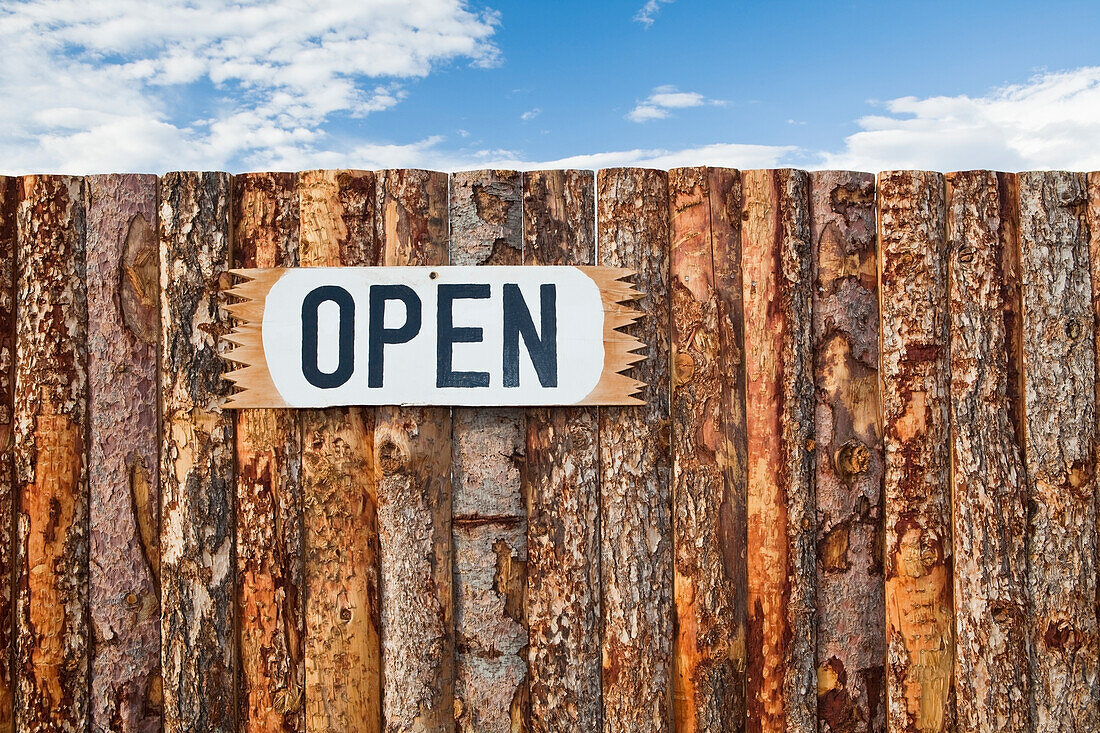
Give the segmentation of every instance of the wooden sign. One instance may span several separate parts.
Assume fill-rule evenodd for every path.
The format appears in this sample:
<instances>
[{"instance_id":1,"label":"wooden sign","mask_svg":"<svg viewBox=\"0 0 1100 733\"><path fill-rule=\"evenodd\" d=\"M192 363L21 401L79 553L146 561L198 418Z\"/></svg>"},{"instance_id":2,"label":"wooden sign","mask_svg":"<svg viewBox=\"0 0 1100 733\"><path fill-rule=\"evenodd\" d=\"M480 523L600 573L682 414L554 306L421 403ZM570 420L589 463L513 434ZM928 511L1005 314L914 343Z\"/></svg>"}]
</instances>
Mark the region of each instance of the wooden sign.
<instances>
[{"instance_id":1,"label":"wooden sign","mask_svg":"<svg viewBox=\"0 0 1100 733\"><path fill-rule=\"evenodd\" d=\"M226 339L236 345L225 358L244 366L226 375L239 389L227 406L231 408L309 408L348 405L464 405L468 406L627 405L642 403L634 394L644 385L622 373L642 358L642 342L618 330L636 320L638 313L624 304L641 296L626 279L633 271L609 267L531 267L367 267L246 269L233 272L245 280L228 291L236 301L227 306L239 322Z\"/></svg>"}]
</instances>

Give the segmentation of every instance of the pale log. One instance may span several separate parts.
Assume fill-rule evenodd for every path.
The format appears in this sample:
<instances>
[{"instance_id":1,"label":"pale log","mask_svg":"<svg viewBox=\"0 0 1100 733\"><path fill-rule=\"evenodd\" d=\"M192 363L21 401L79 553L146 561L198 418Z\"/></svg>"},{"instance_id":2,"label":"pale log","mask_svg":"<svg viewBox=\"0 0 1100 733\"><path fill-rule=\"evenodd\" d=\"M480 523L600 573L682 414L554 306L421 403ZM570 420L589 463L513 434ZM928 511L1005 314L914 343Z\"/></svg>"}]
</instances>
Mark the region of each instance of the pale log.
<instances>
[{"instance_id":1,"label":"pale log","mask_svg":"<svg viewBox=\"0 0 1100 733\"><path fill-rule=\"evenodd\" d=\"M1030 729L1036 732L1100 730L1100 677L1098 671L1100 644L1096 612L1098 543L1095 468L1096 362L1087 216L1088 195L1085 175L1065 172L1029 172L1018 174L1020 224L1025 421L1025 457L1028 480L1028 568L1031 699Z\"/></svg>"},{"instance_id":2,"label":"pale log","mask_svg":"<svg viewBox=\"0 0 1100 733\"><path fill-rule=\"evenodd\" d=\"M374 476L374 410L353 407L301 411L301 481L303 524L303 579L305 590L304 626L305 724L306 732L340 733L351 730L375 733L381 730L381 653L377 483ZM298 174L299 212L299 261L302 266L368 266L380 264L374 224L376 181L374 173L358 171L309 171Z\"/></svg>"},{"instance_id":3,"label":"pale log","mask_svg":"<svg viewBox=\"0 0 1100 733\"><path fill-rule=\"evenodd\" d=\"M590 408L535 408L527 410L523 491L527 504L527 619L529 632L530 728L533 733L579 730L601 730L601 696L598 409ZM531 265L594 265L596 260L595 179L590 171L560 170L527 172L523 177L523 263Z\"/></svg>"},{"instance_id":4,"label":"pale log","mask_svg":"<svg viewBox=\"0 0 1100 733\"><path fill-rule=\"evenodd\" d=\"M669 170L669 226L671 273L672 392L671 403L673 461L674 597L677 625L674 655L674 726L676 731L736 730L745 724L745 627L737 609L742 556L736 531L745 525L737 519L724 465L726 432L722 375L727 365L718 324L719 314L712 243L710 174L707 168L684 168ZM744 435L744 424L729 426Z\"/></svg>"},{"instance_id":5,"label":"pale log","mask_svg":"<svg viewBox=\"0 0 1100 733\"><path fill-rule=\"evenodd\" d=\"M92 725L95 730L150 733L161 730L159 546L159 444L157 398L158 291L157 184L156 176L107 175L86 177L87 225L88 366L91 432L89 466L91 544L90 575L91 618L95 640L92 661Z\"/></svg>"},{"instance_id":6,"label":"pale log","mask_svg":"<svg viewBox=\"0 0 1100 733\"><path fill-rule=\"evenodd\" d=\"M813 340L815 393L817 641L816 646L818 721L823 733L885 730L885 618L882 557L884 456L879 408L879 317L874 175L826 170L810 174L811 238L813 246Z\"/></svg>"},{"instance_id":7,"label":"pale log","mask_svg":"<svg viewBox=\"0 0 1100 733\"><path fill-rule=\"evenodd\" d=\"M13 445L13 413L15 354L14 339L16 325L15 296L18 179L14 177L0 176L0 651L0 729L0 733L14 733L13 709L15 677L14 636L14 605L15 597L13 583L16 553L16 505Z\"/></svg>"},{"instance_id":8,"label":"pale log","mask_svg":"<svg viewBox=\"0 0 1100 733\"><path fill-rule=\"evenodd\" d=\"M455 676L455 705L458 728L463 731L526 731L528 727L528 701L526 604L527 526L521 474L524 457L525 425L523 409L454 408L452 420ZM454 173L450 182L450 265L521 265L521 174L515 171L486 171Z\"/></svg>"},{"instance_id":9,"label":"pale log","mask_svg":"<svg viewBox=\"0 0 1100 733\"><path fill-rule=\"evenodd\" d=\"M949 275L951 447L954 557L955 667L957 731L1028 731L1028 722L1027 627L1027 491L1018 421L1023 409L1019 387L1020 285L1016 175L971 170L946 175L947 235L949 254Z\"/></svg>"},{"instance_id":10,"label":"pale log","mask_svg":"<svg viewBox=\"0 0 1100 733\"><path fill-rule=\"evenodd\" d=\"M236 412L237 482L236 486L237 622L239 644L238 729L243 732L270 733L302 731L304 727L302 634L301 449L298 415L295 411L254 409ZM299 205L294 173L250 173L233 178L232 209L234 267L241 268L293 267L298 265Z\"/></svg>"},{"instance_id":11,"label":"pale log","mask_svg":"<svg viewBox=\"0 0 1100 733\"><path fill-rule=\"evenodd\" d=\"M26 176L21 178L18 206L16 364L14 411L14 455L19 507L17 541L15 632L16 660L15 731L84 732L89 724L91 635L88 622L89 501L87 456L88 404L83 181L79 178L63 176Z\"/></svg>"},{"instance_id":12,"label":"pale log","mask_svg":"<svg viewBox=\"0 0 1100 733\"><path fill-rule=\"evenodd\" d=\"M885 564L887 718L891 731L945 731L954 729L952 562L948 392L950 376L948 346L947 261L943 176L937 173L901 171L878 175L878 222L880 254L881 322L881 373L884 446Z\"/></svg>"},{"instance_id":13,"label":"pale log","mask_svg":"<svg viewBox=\"0 0 1100 733\"><path fill-rule=\"evenodd\" d=\"M813 407L811 350L811 271L807 173L793 170L759 171L743 171L742 253L747 383L746 412L749 458L747 476L748 546L748 730L809 732L816 729L814 610L814 522L815 504L812 469Z\"/></svg>"},{"instance_id":14,"label":"pale log","mask_svg":"<svg viewBox=\"0 0 1100 733\"><path fill-rule=\"evenodd\" d=\"M601 498L600 502L604 732L615 733L641 730L659 732L671 730L671 664L673 633L670 421L669 406L669 271L667 175L662 171L622 168L601 170L597 177L598 260L600 265L626 267L637 271L634 281L645 294L636 304L641 317L624 331L644 341L646 359L633 367L632 375L646 384L640 393L644 406L599 409Z\"/></svg>"}]
</instances>

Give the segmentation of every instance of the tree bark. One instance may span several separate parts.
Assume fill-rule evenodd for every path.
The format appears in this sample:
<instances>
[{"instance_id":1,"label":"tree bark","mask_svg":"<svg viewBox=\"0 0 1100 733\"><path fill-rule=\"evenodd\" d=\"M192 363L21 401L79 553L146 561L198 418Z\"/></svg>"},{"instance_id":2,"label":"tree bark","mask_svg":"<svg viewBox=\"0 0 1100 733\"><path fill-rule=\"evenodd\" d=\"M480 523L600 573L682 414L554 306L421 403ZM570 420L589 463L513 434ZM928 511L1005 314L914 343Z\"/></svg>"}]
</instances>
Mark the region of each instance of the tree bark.
<instances>
[{"instance_id":1,"label":"tree bark","mask_svg":"<svg viewBox=\"0 0 1100 733\"><path fill-rule=\"evenodd\" d=\"M1020 211L1025 409L1025 456L1029 485L1028 554L1030 609L1028 623L1031 645L1031 728L1038 733L1059 730L1100 730L1100 680L1097 673L1099 643L1096 611L1097 589L1097 513L1095 491L1095 344L1086 211L1088 198L1084 175L1064 172L1027 172L1018 175Z\"/></svg>"},{"instance_id":2,"label":"tree bark","mask_svg":"<svg viewBox=\"0 0 1100 733\"><path fill-rule=\"evenodd\" d=\"M238 470L236 492L237 607L239 650L239 730L257 733L295 732L304 730L303 699L304 671L302 653L303 619L302 597L301 484L301 446L298 413L290 410L254 410L237 411L236 444ZM251 173L233 178L232 212L234 261L237 268L298 266L299 207L294 173Z\"/></svg>"},{"instance_id":3,"label":"tree bark","mask_svg":"<svg viewBox=\"0 0 1100 733\"><path fill-rule=\"evenodd\" d=\"M374 447L379 496L379 531L381 544L384 710L387 733L455 730L454 668L455 660L451 507L451 416L449 408L379 407ZM379 173L376 222L384 265L443 265L447 264L447 174L413 170L398 170Z\"/></svg>"},{"instance_id":4,"label":"tree bark","mask_svg":"<svg viewBox=\"0 0 1100 733\"><path fill-rule=\"evenodd\" d=\"M83 180L62 176L26 176L20 179L17 259L19 263L16 302L20 304L16 324L16 389L14 409L14 459L19 496L16 627L17 686L15 703L17 731L85 732L90 698L88 604L89 509L87 460L88 406Z\"/></svg>"},{"instance_id":5,"label":"tree bark","mask_svg":"<svg viewBox=\"0 0 1100 733\"><path fill-rule=\"evenodd\" d=\"M746 599L738 594L743 557L738 530L745 527L737 518L727 472L722 467L722 445L729 434L745 435L745 422L727 424L729 417L723 413L723 371L727 363L718 326L719 314L712 243L711 178L707 168L682 168L669 171L669 221L671 252L672 397L671 402L674 488L674 596L677 624L674 664L674 729L679 732L742 729L745 721L745 627L736 605Z\"/></svg>"},{"instance_id":6,"label":"tree bark","mask_svg":"<svg viewBox=\"0 0 1100 733\"><path fill-rule=\"evenodd\" d=\"M818 728L824 733L885 731L885 699L884 676L885 642L882 551L883 527L883 452L879 397L879 315L875 210L875 180L872 174L830 171L810 173L811 240L813 247L813 339L815 398L816 564L818 631L816 650Z\"/></svg>"},{"instance_id":7,"label":"tree bark","mask_svg":"<svg viewBox=\"0 0 1100 733\"><path fill-rule=\"evenodd\" d=\"M514 408L454 408L452 437L455 647L455 707L460 731L526 731L529 726L526 608L527 525L521 473L524 457L525 429L524 412ZM517 265L522 263L521 175L514 171L477 171L453 174L450 191L450 265Z\"/></svg>"},{"instance_id":8,"label":"tree bark","mask_svg":"<svg viewBox=\"0 0 1100 733\"><path fill-rule=\"evenodd\" d=\"M219 354L229 346L219 339L231 329L221 290L228 285L230 258L229 216L229 175L218 173L169 173L160 180L160 239L161 335L160 380L163 427L161 450L161 524L162 654L166 730L233 731L235 726L233 607L233 536L234 436L232 415L221 409L232 388L222 377L224 364Z\"/></svg>"},{"instance_id":9,"label":"tree bark","mask_svg":"<svg viewBox=\"0 0 1100 733\"><path fill-rule=\"evenodd\" d=\"M885 551L888 726L895 731L945 731L954 729L951 503L949 478L948 395L950 373L948 352L947 269L943 176L935 173L902 171L881 173L878 182L878 220L881 257L881 359L885 473Z\"/></svg>"},{"instance_id":10,"label":"tree bark","mask_svg":"<svg viewBox=\"0 0 1100 733\"><path fill-rule=\"evenodd\" d=\"M748 498L748 729L764 731L809 731L816 730L814 610L814 497L812 468L813 407L811 349L811 272L807 174L801 171L743 171L742 252L747 364Z\"/></svg>"},{"instance_id":11,"label":"tree bark","mask_svg":"<svg viewBox=\"0 0 1100 733\"><path fill-rule=\"evenodd\" d=\"M90 515L91 537L90 590L92 628L95 640L92 661L92 724L94 730L124 733L150 733L161 730L162 686L160 667L159 518L159 459L157 395L158 274L157 219L157 177L104 175L86 178L87 220L88 371L90 390Z\"/></svg>"},{"instance_id":12,"label":"tree bark","mask_svg":"<svg viewBox=\"0 0 1100 733\"><path fill-rule=\"evenodd\" d=\"M646 384L639 395L646 406L599 409L601 496L601 584L602 588L604 732L671 730L671 658L673 634L671 492L670 483L668 210L667 175L659 170L607 169L598 172L598 264L636 269L635 281L645 296L635 303L641 318L626 329L647 344L646 359L634 366L633 375Z\"/></svg>"},{"instance_id":13,"label":"tree bark","mask_svg":"<svg viewBox=\"0 0 1100 733\"><path fill-rule=\"evenodd\" d=\"M532 733L553 733L557 731L598 731L601 727L600 576L598 411L591 408L533 408L526 411L524 489L527 505L527 617L529 629L530 723ZM526 172L523 181L523 239L525 265L594 265L596 261L595 180L591 171L559 171Z\"/></svg>"},{"instance_id":14,"label":"tree bark","mask_svg":"<svg viewBox=\"0 0 1100 733\"><path fill-rule=\"evenodd\" d=\"M1017 427L1022 408L1019 389L1020 283L1016 176L985 171L947 174L946 185L949 274L953 530L956 553L954 569L955 649L955 681L958 731L1027 731L1028 676L1020 672L1027 668L1027 539L1026 480Z\"/></svg>"},{"instance_id":15,"label":"tree bark","mask_svg":"<svg viewBox=\"0 0 1100 733\"><path fill-rule=\"evenodd\" d=\"M16 571L16 522L17 518L13 446L13 416L16 317L15 298L18 180L14 177L0 176L0 651L0 729L0 733L14 733L15 666L14 609L15 596L13 579Z\"/></svg>"},{"instance_id":16,"label":"tree bark","mask_svg":"<svg viewBox=\"0 0 1100 733\"><path fill-rule=\"evenodd\" d=\"M365 407L338 408L301 411L301 471L305 599L304 617L305 729L309 732L341 733L350 730L376 733L381 730L381 605L377 483L374 476L374 411ZM299 254L301 266L368 266L381 264L374 228L375 174L361 171L308 171L298 175L300 229Z\"/></svg>"}]
</instances>

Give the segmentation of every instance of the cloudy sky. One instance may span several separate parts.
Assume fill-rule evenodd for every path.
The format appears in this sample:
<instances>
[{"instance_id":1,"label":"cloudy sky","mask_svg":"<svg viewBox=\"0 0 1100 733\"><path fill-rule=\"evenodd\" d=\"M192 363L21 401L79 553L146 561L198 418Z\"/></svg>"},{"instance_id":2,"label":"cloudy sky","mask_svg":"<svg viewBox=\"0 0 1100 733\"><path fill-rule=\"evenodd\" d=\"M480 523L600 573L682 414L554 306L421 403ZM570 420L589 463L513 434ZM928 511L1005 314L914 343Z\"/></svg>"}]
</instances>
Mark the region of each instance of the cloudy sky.
<instances>
[{"instance_id":1,"label":"cloudy sky","mask_svg":"<svg viewBox=\"0 0 1100 733\"><path fill-rule=\"evenodd\" d=\"M1093 2L786 2L694 0L285 0L221 2L205 0L0 0L0 172L56 171L73 173L191 169L249 170L324 167L573 167L709 165L839 167L875 171L891 168L1100 169L1100 3Z\"/></svg>"}]
</instances>

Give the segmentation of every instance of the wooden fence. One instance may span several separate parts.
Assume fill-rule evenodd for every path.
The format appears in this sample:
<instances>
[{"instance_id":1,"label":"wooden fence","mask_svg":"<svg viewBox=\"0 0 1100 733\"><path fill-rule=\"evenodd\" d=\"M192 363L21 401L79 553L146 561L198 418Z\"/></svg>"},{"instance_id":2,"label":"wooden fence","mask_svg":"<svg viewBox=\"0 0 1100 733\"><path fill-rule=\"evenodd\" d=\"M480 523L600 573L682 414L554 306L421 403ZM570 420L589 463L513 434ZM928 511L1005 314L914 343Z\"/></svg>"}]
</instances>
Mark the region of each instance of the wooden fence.
<instances>
[{"instance_id":1,"label":"wooden fence","mask_svg":"<svg viewBox=\"0 0 1100 733\"><path fill-rule=\"evenodd\" d=\"M1100 731L1100 643L1095 449L1100 278L1100 173L864 173L694 169L443 173L413 171L0 177L0 649L0 733L7 731L802 731ZM226 411L222 336L231 328L224 295L232 267L449 264L596 264L632 267L644 295L633 331L648 347L634 374L646 382L644 407L527 409L355 408Z\"/></svg>"}]
</instances>

